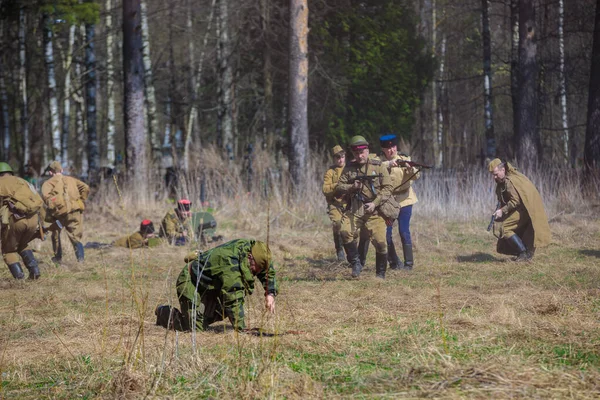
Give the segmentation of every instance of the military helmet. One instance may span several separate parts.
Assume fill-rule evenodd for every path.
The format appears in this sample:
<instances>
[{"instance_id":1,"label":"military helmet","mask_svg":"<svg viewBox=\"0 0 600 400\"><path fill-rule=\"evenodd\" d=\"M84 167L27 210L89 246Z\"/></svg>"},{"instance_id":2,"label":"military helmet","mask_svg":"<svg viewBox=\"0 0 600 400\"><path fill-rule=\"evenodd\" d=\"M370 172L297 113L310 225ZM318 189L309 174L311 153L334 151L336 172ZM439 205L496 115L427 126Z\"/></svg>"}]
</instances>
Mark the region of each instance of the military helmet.
<instances>
[{"instance_id":1,"label":"military helmet","mask_svg":"<svg viewBox=\"0 0 600 400\"><path fill-rule=\"evenodd\" d=\"M7 172L14 173L13 169L12 169L8 163L4 162L0 162L0 173L5 173Z\"/></svg>"},{"instance_id":2,"label":"military helmet","mask_svg":"<svg viewBox=\"0 0 600 400\"><path fill-rule=\"evenodd\" d=\"M365 145L368 146L369 144L363 136L358 135L351 137L349 144L351 146L361 146Z\"/></svg>"}]
</instances>

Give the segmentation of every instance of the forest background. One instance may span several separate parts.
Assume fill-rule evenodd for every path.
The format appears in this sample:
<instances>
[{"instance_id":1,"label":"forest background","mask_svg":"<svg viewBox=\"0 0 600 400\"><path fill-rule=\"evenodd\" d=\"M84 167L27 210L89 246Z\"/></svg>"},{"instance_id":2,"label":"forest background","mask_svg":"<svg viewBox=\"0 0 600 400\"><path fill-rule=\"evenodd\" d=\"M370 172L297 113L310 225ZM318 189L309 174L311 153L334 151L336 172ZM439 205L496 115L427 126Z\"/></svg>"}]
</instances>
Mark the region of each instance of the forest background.
<instances>
[{"instance_id":1,"label":"forest background","mask_svg":"<svg viewBox=\"0 0 600 400\"><path fill-rule=\"evenodd\" d=\"M383 133L395 133L402 139L401 148L419 160L443 169L459 169L480 164L496 156L513 160L526 169L547 165L594 170L600 158L600 84L598 3L593 1L471 1L458 3L446 1L335 0L310 2L297 0L226 1L153 1L1 0L0 85L1 158L22 168L29 163L35 173L41 173L50 159L60 159L72 173L95 180L104 167L135 177L162 176L167 168L201 176L207 163L198 156L200 148L214 146L226 162L251 162L256 151L264 150L274 157L269 172L279 178L289 173L296 190L306 184L305 166L310 156L323 160L326 150L358 133L373 142Z\"/></svg>"}]
</instances>

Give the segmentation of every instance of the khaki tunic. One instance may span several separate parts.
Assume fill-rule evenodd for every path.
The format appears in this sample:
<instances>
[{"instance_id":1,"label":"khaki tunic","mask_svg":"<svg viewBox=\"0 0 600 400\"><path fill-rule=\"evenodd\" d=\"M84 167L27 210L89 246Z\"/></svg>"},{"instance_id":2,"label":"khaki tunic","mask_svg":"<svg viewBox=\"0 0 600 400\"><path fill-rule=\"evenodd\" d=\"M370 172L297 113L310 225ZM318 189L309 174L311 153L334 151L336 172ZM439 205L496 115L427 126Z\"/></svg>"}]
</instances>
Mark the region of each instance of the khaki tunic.
<instances>
[{"instance_id":1,"label":"khaki tunic","mask_svg":"<svg viewBox=\"0 0 600 400\"><path fill-rule=\"evenodd\" d=\"M383 161L382 164L388 168L392 182L392 194L401 207L405 207L417 203L418 199L412 185L414 181L420 178L420 173L418 167L389 167L389 161ZM397 154L392 160L411 161L409 156ZM382 155L380 159L385 160L385 155Z\"/></svg>"},{"instance_id":2,"label":"khaki tunic","mask_svg":"<svg viewBox=\"0 0 600 400\"><path fill-rule=\"evenodd\" d=\"M504 216L494 224L494 233L499 232L498 237L502 239L507 239L516 234L520 237L528 250L533 250L539 247L543 247L551 242L551 233L541 197L534 184L524 175L516 170L511 164L507 162L506 166L507 174L504 182L496 184L496 194ZM514 250L505 245L505 241L499 239L497 248L498 252L506 254L514 254Z\"/></svg>"},{"instance_id":3,"label":"khaki tunic","mask_svg":"<svg viewBox=\"0 0 600 400\"><path fill-rule=\"evenodd\" d=\"M341 228L341 222L346 204L343 196L336 196L335 190L344 167L331 166L326 172L323 179L323 184L322 191L326 198L328 215L331 221L334 232L339 232Z\"/></svg>"},{"instance_id":4,"label":"khaki tunic","mask_svg":"<svg viewBox=\"0 0 600 400\"><path fill-rule=\"evenodd\" d=\"M162 221L160 230L159 235L162 238L166 238L170 241L185 236L184 233L188 233L192 232L191 225L191 218L180 219L175 209L171 209L165 216Z\"/></svg>"},{"instance_id":5,"label":"khaki tunic","mask_svg":"<svg viewBox=\"0 0 600 400\"><path fill-rule=\"evenodd\" d=\"M39 235L40 217L40 210L32 215L20 215L14 212L9 205L13 195L20 192L24 185L30 186L24 179L6 174L0 178L0 201L1 229L0 237L3 257L6 264L9 265L20 262L19 253L29 249L28 244ZM24 190L29 196L33 196L40 200L38 193L31 189L31 194Z\"/></svg>"},{"instance_id":6,"label":"khaki tunic","mask_svg":"<svg viewBox=\"0 0 600 400\"><path fill-rule=\"evenodd\" d=\"M83 218L82 213L85 208L85 202L89 195L89 186L83 182L75 178L61 174L56 174L42 184L42 197L48 209L47 221L52 222L56 220L60 221L64 228L71 243L74 245L81 242L83 234ZM60 232L52 232L52 241L55 249L59 248L60 244Z\"/></svg>"},{"instance_id":7,"label":"khaki tunic","mask_svg":"<svg viewBox=\"0 0 600 400\"><path fill-rule=\"evenodd\" d=\"M140 232L136 232L132 234L118 239L113 243L114 246L121 247L129 248L133 249L145 247L144 238Z\"/></svg>"},{"instance_id":8,"label":"khaki tunic","mask_svg":"<svg viewBox=\"0 0 600 400\"><path fill-rule=\"evenodd\" d=\"M366 164L362 165L355 163L348 164L344 169L340 178L335 192L337 196L350 196L350 207L343 217L341 223L341 233L344 244L351 243L359 237L359 232L362 231L369 236L378 254L387 254L386 225L384 220L377 211L378 206L391 195L392 185L388 170L378 159L369 158ZM352 180L358 176L366 175L379 175L380 177L373 180L374 193L369 183L365 181L360 192L352 192ZM364 204L370 202L375 205L375 212L368 214L364 210Z\"/></svg>"}]
</instances>

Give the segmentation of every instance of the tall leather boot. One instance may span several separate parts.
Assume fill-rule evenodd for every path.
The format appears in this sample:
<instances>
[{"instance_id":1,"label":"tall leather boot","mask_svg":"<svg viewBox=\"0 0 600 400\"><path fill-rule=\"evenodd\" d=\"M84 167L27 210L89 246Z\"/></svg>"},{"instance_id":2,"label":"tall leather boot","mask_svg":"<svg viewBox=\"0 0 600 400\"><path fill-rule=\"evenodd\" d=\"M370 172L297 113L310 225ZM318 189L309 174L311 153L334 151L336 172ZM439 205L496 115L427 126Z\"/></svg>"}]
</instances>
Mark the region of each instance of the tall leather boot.
<instances>
[{"instance_id":1,"label":"tall leather boot","mask_svg":"<svg viewBox=\"0 0 600 400\"><path fill-rule=\"evenodd\" d=\"M20 253L22 258L25 265L29 271L29 280L35 280L39 278L41 274L38 265L38 263L33 254L32 250L26 250Z\"/></svg>"},{"instance_id":2,"label":"tall leather boot","mask_svg":"<svg viewBox=\"0 0 600 400\"><path fill-rule=\"evenodd\" d=\"M343 243L341 235L339 232L333 232L333 235L336 252L337 259L340 263L346 260L346 257L345 252L343 247Z\"/></svg>"},{"instance_id":3,"label":"tall leather boot","mask_svg":"<svg viewBox=\"0 0 600 400\"><path fill-rule=\"evenodd\" d=\"M18 280L24 279L24 275L20 264L19 262L8 265L10 271L13 277Z\"/></svg>"},{"instance_id":4,"label":"tall leather boot","mask_svg":"<svg viewBox=\"0 0 600 400\"><path fill-rule=\"evenodd\" d=\"M405 260L404 263L404 269L407 270L412 270L413 268L414 262L412 244L403 244L403 251Z\"/></svg>"},{"instance_id":5,"label":"tall leather boot","mask_svg":"<svg viewBox=\"0 0 600 400\"><path fill-rule=\"evenodd\" d=\"M368 237L364 238L361 237L359 241L358 248L358 253L361 265L364 268L366 261L367 256L370 242L370 240Z\"/></svg>"},{"instance_id":6,"label":"tall leather boot","mask_svg":"<svg viewBox=\"0 0 600 400\"><path fill-rule=\"evenodd\" d=\"M73 246L75 247L75 251L76 257L78 262L83 262L84 260L84 249L82 243L78 242Z\"/></svg>"},{"instance_id":7,"label":"tall leather boot","mask_svg":"<svg viewBox=\"0 0 600 400\"><path fill-rule=\"evenodd\" d=\"M344 245L345 250L350 264L352 269L352 278L358 278L362 270L362 265L360 261L358 253L358 249L355 241L349 243Z\"/></svg>"},{"instance_id":8,"label":"tall leather boot","mask_svg":"<svg viewBox=\"0 0 600 400\"><path fill-rule=\"evenodd\" d=\"M54 258L53 256L51 261L59 265L62 260L62 244L60 238L60 232L53 232L52 243L53 250L54 254ZM59 236L55 239L54 235L55 235Z\"/></svg>"},{"instance_id":9,"label":"tall leather boot","mask_svg":"<svg viewBox=\"0 0 600 400\"><path fill-rule=\"evenodd\" d=\"M390 267L391 270L396 270L401 269L404 267L403 263L399 258L396 251L395 245L392 240L392 242L388 242L388 260Z\"/></svg>"},{"instance_id":10,"label":"tall leather boot","mask_svg":"<svg viewBox=\"0 0 600 400\"><path fill-rule=\"evenodd\" d=\"M517 234L514 235L507 239L517 251L518 253L517 257L513 261L519 262L528 261L532 258L530 254L527 250L521 239Z\"/></svg>"},{"instance_id":11,"label":"tall leather boot","mask_svg":"<svg viewBox=\"0 0 600 400\"><path fill-rule=\"evenodd\" d=\"M388 254L386 253L376 253L376 277L378 278L385 279L385 275L388 261Z\"/></svg>"}]
</instances>

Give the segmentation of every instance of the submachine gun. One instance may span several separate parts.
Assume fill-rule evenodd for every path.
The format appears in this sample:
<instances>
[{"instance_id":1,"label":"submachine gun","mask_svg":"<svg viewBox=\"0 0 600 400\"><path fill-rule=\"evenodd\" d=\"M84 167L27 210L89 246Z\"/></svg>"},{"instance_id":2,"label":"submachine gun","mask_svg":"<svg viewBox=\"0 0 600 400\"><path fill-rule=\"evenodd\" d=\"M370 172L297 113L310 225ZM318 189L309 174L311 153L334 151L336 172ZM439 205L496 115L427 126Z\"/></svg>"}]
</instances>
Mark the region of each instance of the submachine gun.
<instances>
[{"instance_id":1,"label":"submachine gun","mask_svg":"<svg viewBox=\"0 0 600 400\"><path fill-rule=\"evenodd\" d=\"M368 185L374 196L378 195L374 186L374 180L377 179L382 178L383 174L376 174L374 175L359 175L353 178L348 181L349 184L353 184L357 181L360 181L364 185ZM353 195L357 196L360 201L364 204L366 200L360 191L358 191ZM348 207L351 205L348 203Z\"/></svg>"}]
</instances>

